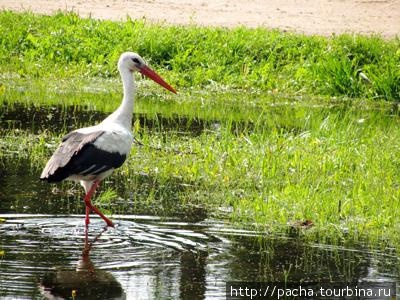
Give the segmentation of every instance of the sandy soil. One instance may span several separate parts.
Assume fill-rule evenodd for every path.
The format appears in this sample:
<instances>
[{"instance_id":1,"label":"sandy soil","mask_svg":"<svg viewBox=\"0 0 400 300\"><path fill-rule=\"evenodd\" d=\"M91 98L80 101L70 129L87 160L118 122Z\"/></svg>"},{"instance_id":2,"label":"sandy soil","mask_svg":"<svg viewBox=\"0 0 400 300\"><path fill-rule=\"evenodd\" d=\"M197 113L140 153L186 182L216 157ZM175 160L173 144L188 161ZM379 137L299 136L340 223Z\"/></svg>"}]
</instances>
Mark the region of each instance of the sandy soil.
<instances>
[{"instance_id":1,"label":"sandy soil","mask_svg":"<svg viewBox=\"0 0 400 300\"><path fill-rule=\"evenodd\" d=\"M33 0L0 0L0 8L18 10L29 10L39 13L50 14L58 10L73 10L83 16L91 16L95 18L118 20L125 19L128 14L132 18L145 18L152 21L160 21L177 24L194 24L217 26L231 26L242 25L252 27L263 26L311 34L329 35L333 33L355 32L364 34L379 33L387 37L400 36L400 0L252 0L246 1L238 0L144 0Z\"/></svg>"}]
</instances>

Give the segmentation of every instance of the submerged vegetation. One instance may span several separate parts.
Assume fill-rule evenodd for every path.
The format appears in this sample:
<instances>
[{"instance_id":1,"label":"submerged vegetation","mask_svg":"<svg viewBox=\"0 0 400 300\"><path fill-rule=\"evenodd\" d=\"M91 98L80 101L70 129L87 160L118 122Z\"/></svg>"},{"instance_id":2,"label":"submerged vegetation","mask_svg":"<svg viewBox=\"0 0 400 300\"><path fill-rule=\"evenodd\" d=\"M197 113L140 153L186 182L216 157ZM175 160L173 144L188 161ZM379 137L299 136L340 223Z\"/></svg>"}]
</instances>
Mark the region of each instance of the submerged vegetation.
<instances>
[{"instance_id":1,"label":"submerged vegetation","mask_svg":"<svg viewBox=\"0 0 400 300\"><path fill-rule=\"evenodd\" d=\"M400 148L399 113L396 101L400 100L400 39L384 40L377 36L342 35L329 38L239 27L234 29L172 26L135 21L117 22L82 19L74 14L47 16L1 12L0 17L0 55L1 61L0 120L16 105L47 107L63 104L64 113L56 115L50 110L45 111L46 118L37 123L39 113L33 115L25 128L17 122L1 122L0 169L10 163L8 158L29 159L31 172L37 175L64 133L74 128L94 124L98 118L77 117L68 109L107 112L118 107L121 95L115 62L122 51L131 50L142 54L181 93L177 96L168 94L153 85L140 81L135 110L134 133L144 146L134 147L130 158L111 180L115 185L105 182L106 193L98 201L107 204L107 198L125 198L125 204L119 204L110 210L122 209L155 213L186 211L198 206L215 216L222 210L240 224L250 224L273 232L290 230L292 226L307 227L309 235L322 237L365 236L375 240L398 239L400 212L400 161L398 153ZM24 210L22 201L16 209ZM313 223L313 227L300 225Z\"/></svg>"}]
</instances>

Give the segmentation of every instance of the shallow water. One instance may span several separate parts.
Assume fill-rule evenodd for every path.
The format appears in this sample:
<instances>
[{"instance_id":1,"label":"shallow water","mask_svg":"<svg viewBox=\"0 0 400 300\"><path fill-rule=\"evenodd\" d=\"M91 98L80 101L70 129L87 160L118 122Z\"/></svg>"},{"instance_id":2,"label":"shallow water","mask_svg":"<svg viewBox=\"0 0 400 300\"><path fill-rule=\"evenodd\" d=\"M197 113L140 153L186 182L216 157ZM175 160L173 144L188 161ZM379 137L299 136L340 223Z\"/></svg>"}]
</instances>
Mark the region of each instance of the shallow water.
<instances>
[{"instance_id":1,"label":"shallow water","mask_svg":"<svg viewBox=\"0 0 400 300\"><path fill-rule=\"evenodd\" d=\"M283 282L288 281L324 282L337 281L343 282L356 281L391 281L400 282L399 260L394 250L387 249L383 252L371 249L361 243L311 244L295 232L291 235L277 235L236 228L227 221L211 219L201 210L183 214L172 209L170 217L164 212L163 216L130 214L131 209L124 210L125 215L113 215L112 219L117 227L104 230L104 222L97 217L92 217L87 239L84 228L84 208L77 190L68 194L52 191L54 186L39 182L35 174L24 172L29 165L21 164L19 168L9 172L6 176L0 176L0 219L6 219L0 225L0 298L13 299L44 299L54 295L67 299L75 289L79 299L225 299L225 285L227 281Z\"/></svg>"},{"instance_id":2,"label":"shallow water","mask_svg":"<svg viewBox=\"0 0 400 300\"><path fill-rule=\"evenodd\" d=\"M400 283L399 259L393 249L372 250L361 242L354 243L350 241L332 244L312 244L299 235L275 235L236 228L227 221L212 219L201 207L182 212L172 200L158 215L152 215L136 206L130 207L131 199L116 202L116 206L123 206L124 215L115 215L111 218L118 226L104 230L104 223L94 216L87 236L84 227L84 209L77 186L71 190L42 183L38 180L39 170L32 168L29 159L13 159L4 160L0 166L0 219L6 219L0 225L0 299L41 299L54 297L71 298L74 290L78 299L226 299L225 288L227 281L246 281L269 282L300 281L325 283L330 281L351 282L374 281L379 282L394 281ZM0 110L0 126L9 130L21 130L38 133L49 127L53 130L61 131L96 122L104 118L104 113L87 112L76 107L35 108L16 105ZM180 118L174 119L161 117L147 119L145 115L136 115L140 122L150 128L194 134L215 128L215 122L205 122ZM119 194L124 195L123 187L117 187ZM177 190L177 186L171 183L170 190ZM141 180L148 178L142 175Z\"/></svg>"},{"instance_id":3,"label":"shallow water","mask_svg":"<svg viewBox=\"0 0 400 300\"><path fill-rule=\"evenodd\" d=\"M101 122L109 113L90 110L86 108L77 106L66 106L39 107L22 105L17 103L10 106L5 105L0 110L0 128L12 130L22 130L36 133L50 130L54 132L67 132L81 127L88 126ZM196 118L190 119L183 117L178 117L168 118L159 114L153 115L149 118L146 114L135 113L133 117L133 122L138 121L141 126L156 130L169 131L175 131L182 134L184 133L194 135L201 133L205 129L209 129L215 127L215 122L205 122Z\"/></svg>"},{"instance_id":4,"label":"shallow water","mask_svg":"<svg viewBox=\"0 0 400 300\"><path fill-rule=\"evenodd\" d=\"M134 215L114 216L117 228L104 230L102 221L93 217L86 242L82 215L29 215L7 214L0 217L7 220L0 228L0 245L4 253L0 261L0 295L4 297L38 299L52 295L62 297L70 297L73 289L83 299L225 299L225 282L230 281L282 281L285 272L289 274L289 280L322 281L399 281L399 276L396 270L397 256L370 251L360 247L354 248L309 244L298 238L265 236L261 240L256 232L236 229L222 222L208 219L194 223L181 221L175 218L161 218L153 216L138 216Z\"/></svg>"},{"instance_id":5,"label":"shallow water","mask_svg":"<svg viewBox=\"0 0 400 300\"><path fill-rule=\"evenodd\" d=\"M273 130L282 133L288 133L299 134L315 127L319 127L326 118L349 118L357 122L361 121L366 124L381 126L399 116L399 110L397 105L376 106L359 104L353 104L347 102L322 105L310 104L305 101L283 101L250 105L251 101L247 101L243 95L239 96L235 101L247 103L241 107L236 104L228 103L217 108L213 107L207 108L204 116L194 109L183 114L171 112L180 105L171 104L171 108L166 115L152 111L139 113L135 112L133 116L133 123L138 123L141 127L153 132L195 136L204 133L220 131L221 126L229 127L234 134L268 131ZM97 124L103 120L110 112L97 111L84 106L72 105L68 106L64 105L44 106L26 105L18 103L9 104L3 103L0 107L0 129L25 131L36 134L42 132L64 133L82 127ZM224 114L221 119L212 115L216 108ZM235 115L234 119L229 117Z\"/></svg>"}]
</instances>

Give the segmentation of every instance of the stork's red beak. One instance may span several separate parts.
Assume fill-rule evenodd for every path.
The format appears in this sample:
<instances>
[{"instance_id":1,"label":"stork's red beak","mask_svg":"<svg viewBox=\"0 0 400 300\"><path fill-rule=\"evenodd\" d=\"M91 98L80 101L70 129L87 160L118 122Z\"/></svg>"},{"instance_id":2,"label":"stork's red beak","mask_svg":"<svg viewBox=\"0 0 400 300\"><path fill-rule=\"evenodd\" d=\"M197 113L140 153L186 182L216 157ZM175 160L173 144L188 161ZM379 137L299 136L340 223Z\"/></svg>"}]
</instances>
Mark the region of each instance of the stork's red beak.
<instances>
[{"instance_id":1,"label":"stork's red beak","mask_svg":"<svg viewBox=\"0 0 400 300\"><path fill-rule=\"evenodd\" d=\"M140 73L151 79L168 90L176 94L177 93L176 90L167 83L154 71L148 67L149 66L143 65L139 70Z\"/></svg>"}]
</instances>

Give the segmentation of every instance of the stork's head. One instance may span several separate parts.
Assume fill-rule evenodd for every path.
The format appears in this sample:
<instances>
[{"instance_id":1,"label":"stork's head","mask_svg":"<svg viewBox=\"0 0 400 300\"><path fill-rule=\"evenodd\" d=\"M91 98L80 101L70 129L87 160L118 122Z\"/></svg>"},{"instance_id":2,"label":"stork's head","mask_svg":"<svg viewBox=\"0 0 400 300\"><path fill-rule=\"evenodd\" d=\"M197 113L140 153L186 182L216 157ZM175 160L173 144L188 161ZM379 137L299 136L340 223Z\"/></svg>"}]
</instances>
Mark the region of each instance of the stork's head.
<instances>
[{"instance_id":1,"label":"stork's head","mask_svg":"<svg viewBox=\"0 0 400 300\"><path fill-rule=\"evenodd\" d=\"M124 52L120 57L118 63L118 68L120 71L124 70L128 70L131 72L137 71L149 78L170 91L176 93L175 89L173 88L160 77L156 72L149 68L142 57L136 53L130 52Z\"/></svg>"}]
</instances>

